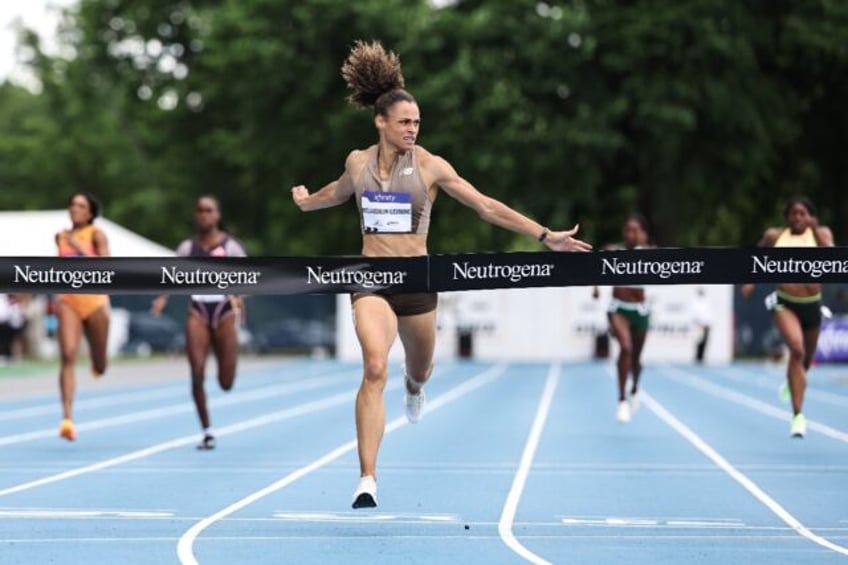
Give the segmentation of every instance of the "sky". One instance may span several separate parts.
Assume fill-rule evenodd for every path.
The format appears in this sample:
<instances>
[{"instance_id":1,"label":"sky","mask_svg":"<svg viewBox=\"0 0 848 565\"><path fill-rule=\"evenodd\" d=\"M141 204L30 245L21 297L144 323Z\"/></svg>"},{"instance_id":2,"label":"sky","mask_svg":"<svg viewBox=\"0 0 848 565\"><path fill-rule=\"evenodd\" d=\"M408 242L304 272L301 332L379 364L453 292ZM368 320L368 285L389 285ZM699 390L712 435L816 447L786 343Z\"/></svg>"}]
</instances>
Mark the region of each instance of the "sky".
<instances>
[{"instance_id":1,"label":"sky","mask_svg":"<svg viewBox=\"0 0 848 565\"><path fill-rule=\"evenodd\" d=\"M0 81L8 80L30 87L32 79L21 66L16 63L16 50L17 26L21 23L25 26L37 30L42 37L42 41L45 51L52 53L55 49L55 31L59 18L59 9L75 4L77 0L0 0Z\"/></svg>"}]
</instances>

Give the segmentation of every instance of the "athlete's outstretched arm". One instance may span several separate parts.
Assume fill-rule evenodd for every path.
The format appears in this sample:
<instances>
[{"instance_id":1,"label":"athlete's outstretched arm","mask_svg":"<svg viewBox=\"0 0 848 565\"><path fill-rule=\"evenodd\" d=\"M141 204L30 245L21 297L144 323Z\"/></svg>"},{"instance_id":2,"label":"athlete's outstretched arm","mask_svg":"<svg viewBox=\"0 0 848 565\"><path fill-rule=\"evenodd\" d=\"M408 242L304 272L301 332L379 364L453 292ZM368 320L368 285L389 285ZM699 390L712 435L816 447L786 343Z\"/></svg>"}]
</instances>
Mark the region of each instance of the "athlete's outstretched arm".
<instances>
[{"instance_id":1,"label":"athlete's outstretched arm","mask_svg":"<svg viewBox=\"0 0 848 565\"><path fill-rule=\"evenodd\" d=\"M765 230L757 244L758 247L773 247L781 232L781 228L773 227ZM741 288L741 294L744 298L748 298L753 294L756 284L752 283L746 283Z\"/></svg>"},{"instance_id":2,"label":"athlete's outstretched arm","mask_svg":"<svg viewBox=\"0 0 848 565\"><path fill-rule=\"evenodd\" d=\"M291 189L292 198L296 205L304 212L312 211L339 205L347 201L355 191L350 170L352 161L356 152L352 152L346 160L345 171L339 178L311 194L305 186L301 185L296 186Z\"/></svg>"},{"instance_id":3,"label":"athlete's outstretched arm","mask_svg":"<svg viewBox=\"0 0 848 565\"><path fill-rule=\"evenodd\" d=\"M466 206L476 211L483 220L508 230L537 239L541 239L551 249L557 251L589 251L592 245L572 237L577 233L579 226L575 226L569 230L559 231L551 231L537 222L514 210L503 203L480 192L470 183L461 177L447 161L434 155L431 165L435 181L446 193Z\"/></svg>"}]
</instances>

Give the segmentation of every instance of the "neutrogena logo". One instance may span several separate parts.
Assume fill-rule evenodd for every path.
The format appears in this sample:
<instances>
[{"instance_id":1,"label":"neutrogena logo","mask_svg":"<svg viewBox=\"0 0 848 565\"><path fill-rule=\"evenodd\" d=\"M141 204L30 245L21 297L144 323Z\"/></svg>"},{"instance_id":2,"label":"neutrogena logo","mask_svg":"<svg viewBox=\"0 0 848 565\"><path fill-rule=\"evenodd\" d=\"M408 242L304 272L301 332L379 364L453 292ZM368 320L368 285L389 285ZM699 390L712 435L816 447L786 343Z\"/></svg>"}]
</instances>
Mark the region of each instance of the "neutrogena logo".
<instances>
[{"instance_id":1,"label":"neutrogena logo","mask_svg":"<svg viewBox=\"0 0 848 565\"><path fill-rule=\"evenodd\" d=\"M527 278L546 278L552 276L554 268L554 264L497 265L493 263L485 265L474 265L466 261L462 263L453 262L453 280L460 280L506 279L512 282L519 282Z\"/></svg>"},{"instance_id":2,"label":"neutrogena logo","mask_svg":"<svg viewBox=\"0 0 848 565\"><path fill-rule=\"evenodd\" d=\"M334 285L344 285L355 284L367 288L401 285L405 283L408 272L399 270L389 271L376 271L342 268L327 271L322 266L314 267L307 266L307 284Z\"/></svg>"},{"instance_id":3,"label":"neutrogena logo","mask_svg":"<svg viewBox=\"0 0 848 565\"><path fill-rule=\"evenodd\" d=\"M701 274L704 268L705 260L689 260L663 261L639 259L635 260L622 260L618 258L602 258L602 275L649 275L658 277L662 279L667 279L675 275Z\"/></svg>"},{"instance_id":4,"label":"neutrogena logo","mask_svg":"<svg viewBox=\"0 0 848 565\"><path fill-rule=\"evenodd\" d=\"M182 270L175 267L161 267L161 277L160 284L165 285L188 286L213 286L221 290L225 290L232 286L250 286L257 285L262 272L256 271L220 271L197 268L193 270Z\"/></svg>"},{"instance_id":5,"label":"neutrogena logo","mask_svg":"<svg viewBox=\"0 0 848 565\"><path fill-rule=\"evenodd\" d=\"M790 258L784 259L770 259L768 255L760 256L752 255L752 274L766 273L771 274L801 274L808 275L814 278L818 278L826 274L848 274L848 260L802 260Z\"/></svg>"},{"instance_id":6,"label":"neutrogena logo","mask_svg":"<svg viewBox=\"0 0 848 565\"><path fill-rule=\"evenodd\" d=\"M115 270L66 269L58 269L54 268L44 269L33 268L29 265L20 266L14 264L14 276L13 283L18 284L60 284L69 286L74 289L79 289L89 286L96 286L111 285L115 276Z\"/></svg>"}]
</instances>

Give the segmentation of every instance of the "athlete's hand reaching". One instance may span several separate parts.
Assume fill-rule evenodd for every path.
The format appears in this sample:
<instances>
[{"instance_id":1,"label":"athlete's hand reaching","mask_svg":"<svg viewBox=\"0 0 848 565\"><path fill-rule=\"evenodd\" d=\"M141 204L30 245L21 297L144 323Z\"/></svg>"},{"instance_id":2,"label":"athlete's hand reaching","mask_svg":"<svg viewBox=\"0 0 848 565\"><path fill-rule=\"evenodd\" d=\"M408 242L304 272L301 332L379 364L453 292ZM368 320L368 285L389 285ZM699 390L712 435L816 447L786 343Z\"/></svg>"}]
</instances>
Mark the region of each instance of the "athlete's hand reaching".
<instances>
[{"instance_id":1,"label":"athlete's hand reaching","mask_svg":"<svg viewBox=\"0 0 848 565\"><path fill-rule=\"evenodd\" d=\"M560 231L550 231L544 241L545 245L550 249L554 251L577 251L581 252L590 251L593 247L589 244L572 236L579 231L579 224L568 230Z\"/></svg>"}]
</instances>

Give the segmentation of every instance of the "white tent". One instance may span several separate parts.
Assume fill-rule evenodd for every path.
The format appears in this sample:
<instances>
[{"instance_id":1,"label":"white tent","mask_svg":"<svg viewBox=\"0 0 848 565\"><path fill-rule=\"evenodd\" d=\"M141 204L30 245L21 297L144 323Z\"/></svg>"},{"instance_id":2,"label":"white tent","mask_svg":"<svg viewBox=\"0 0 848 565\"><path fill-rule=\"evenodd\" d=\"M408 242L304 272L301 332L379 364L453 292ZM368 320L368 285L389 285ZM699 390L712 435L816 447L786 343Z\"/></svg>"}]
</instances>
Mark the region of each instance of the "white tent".
<instances>
[{"instance_id":1,"label":"white tent","mask_svg":"<svg viewBox=\"0 0 848 565\"><path fill-rule=\"evenodd\" d=\"M57 256L55 234L61 230L71 228L68 210L50 210L48 211L0 211L0 257L23 256ZM95 219L95 225L102 229L108 239L111 255L118 257L140 257L173 256L174 251L139 235L105 218Z\"/></svg>"}]
</instances>

